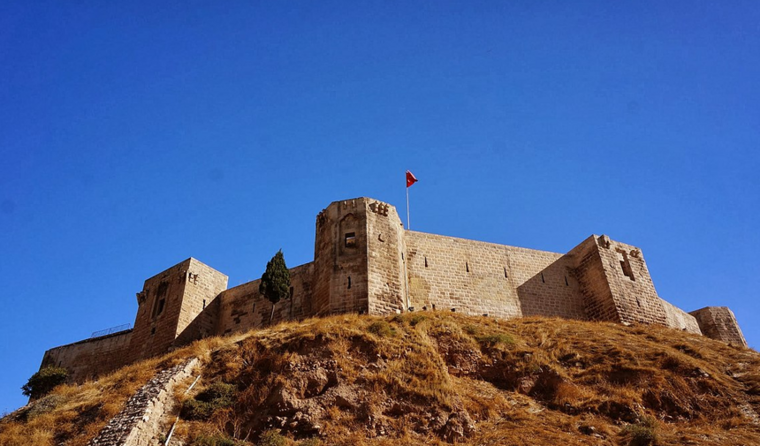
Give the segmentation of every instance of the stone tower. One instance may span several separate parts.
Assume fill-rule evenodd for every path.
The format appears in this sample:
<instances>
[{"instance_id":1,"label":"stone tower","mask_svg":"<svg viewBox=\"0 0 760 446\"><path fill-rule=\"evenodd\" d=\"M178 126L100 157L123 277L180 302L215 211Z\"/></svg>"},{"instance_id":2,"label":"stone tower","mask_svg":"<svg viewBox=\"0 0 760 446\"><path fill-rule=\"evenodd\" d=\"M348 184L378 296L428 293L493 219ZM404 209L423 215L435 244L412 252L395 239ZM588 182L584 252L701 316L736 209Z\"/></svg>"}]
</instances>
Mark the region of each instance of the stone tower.
<instances>
[{"instance_id":1,"label":"stone tower","mask_svg":"<svg viewBox=\"0 0 760 446\"><path fill-rule=\"evenodd\" d=\"M317 216L316 229L312 312L316 315L321 315L351 312L364 313L385 313L403 310L405 292L403 272L403 228L394 207L382 202L367 198L358 198L333 202Z\"/></svg>"},{"instance_id":2,"label":"stone tower","mask_svg":"<svg viewBox=\"0 0 760 446\"><path fill-rule=\"evenodd\" d=\"M575 273L585 299L586 316L591 320L610 321L624 323L642 323L667 325L668 319L663 302L658 296L640 249L633 246L611 240L606 235L589 237L567 254L575 258L576 266Z\"/></svg>"},{"instance_id":3,"label":"stone tower","mask_svg":"<svg viewBox=\"0 0 760 446\"><path fill-rule=\"evenodd\" d=\"M130 342L129 353L131 362L163 353L175 345L182 344L184 340L196 339L213 333L215 320L211 314L204 311L227 285L227 276L192 258L190 258L146 280L142 291L137 293L138 309ZM203 311L206 317L198 317Z\"/></svg>"}]
</instances>

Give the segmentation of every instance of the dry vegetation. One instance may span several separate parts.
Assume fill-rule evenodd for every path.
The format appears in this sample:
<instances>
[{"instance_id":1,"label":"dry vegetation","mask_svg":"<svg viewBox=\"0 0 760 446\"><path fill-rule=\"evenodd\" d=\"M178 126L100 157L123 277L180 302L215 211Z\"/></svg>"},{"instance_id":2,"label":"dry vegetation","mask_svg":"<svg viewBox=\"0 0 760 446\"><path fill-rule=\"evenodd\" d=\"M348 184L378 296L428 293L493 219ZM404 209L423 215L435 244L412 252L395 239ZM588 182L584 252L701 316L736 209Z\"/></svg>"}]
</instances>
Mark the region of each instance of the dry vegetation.
<instances>
[{"instance_id":1,"label":"dry vegetation","mask_svg":"<svg viewBox=\"0 0 760 446\"><path fill-rule=\"evenodd\" d=\"M195 414L180 422L175 437L189 444L330 445L487 444L523 445L548 444L579 445L760 445L760 354L698 336L650 326L625 327L620 325L549 319L519 319L507 321L442 313L421 312L392 317L342 316L284 324L236 338L208 339L162 358L130 366L97 382L60 387L50 395L0 421L0 444L83 445L117 412L129 396L156 372L194 354L204 360L203 378L191 396L182 396ZM230 389L223 399L208 389Z\"/></svg>"}]
</instances>

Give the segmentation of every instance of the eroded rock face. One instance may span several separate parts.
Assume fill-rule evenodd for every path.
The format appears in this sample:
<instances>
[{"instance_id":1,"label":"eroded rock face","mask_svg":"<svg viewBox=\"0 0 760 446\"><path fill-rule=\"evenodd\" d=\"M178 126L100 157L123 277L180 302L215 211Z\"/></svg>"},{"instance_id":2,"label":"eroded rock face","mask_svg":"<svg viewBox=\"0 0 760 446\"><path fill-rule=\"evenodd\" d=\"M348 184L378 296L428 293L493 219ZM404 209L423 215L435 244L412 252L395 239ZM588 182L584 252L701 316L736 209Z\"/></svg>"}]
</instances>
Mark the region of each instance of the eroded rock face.
<instances>
[{"instance_id":1,"label":"eroded rock face","mask_svg":"<svg viewBox=\"0 0 760 446\"><path fill-rule=\"evenodd\" d=\"M474 432L475 422L459 401L451 401L455 408L429 397L406 394L392 382L398 375L397 369L401 362L407 361L408 352L401 351L391 355L377 351L374 345L361 337L351 338L346 358L335 359L334 352L326 350L319 342L294 342L286 348L299 354L289 355L286 363L274 363L268 352L271 346L247 344L241 349L246 366L238 371L238 376L245 382L257 383L258 388L266 391L245 403L248 394L254 395L250 388L239 388L239 404L253 406L246 413L243 431L253 433L251 438L255 438L256 434L274 428L297 439L330 434L324 430L336 421L337 417L357 427L369 438L402 435L410 429L423 435L432 434L445 441L454 442L468 437ZM478 361L465 360L468 354L476 358L479 353L471 347L443 340L438 345L449 354L449 366L463 374L475 373ZM275 379L268 370L280 372Z\"/></svg>"}]
</instances>

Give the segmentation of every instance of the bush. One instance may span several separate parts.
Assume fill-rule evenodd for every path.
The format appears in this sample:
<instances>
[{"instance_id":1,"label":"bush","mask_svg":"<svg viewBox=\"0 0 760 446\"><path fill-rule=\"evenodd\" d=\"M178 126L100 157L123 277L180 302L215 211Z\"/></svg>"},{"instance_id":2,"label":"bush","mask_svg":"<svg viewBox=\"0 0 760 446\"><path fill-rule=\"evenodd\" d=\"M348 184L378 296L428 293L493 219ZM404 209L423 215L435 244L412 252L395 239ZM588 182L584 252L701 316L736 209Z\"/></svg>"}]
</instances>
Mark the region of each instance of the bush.
<instances>
[{"instance_id":1,"label":"bush","mask_svg":"<svg viewBox=\"0 0 760 446\"><path fill-rule=\"evenodd\" d=\"M427 319L429 318L425 315L421 314L417 313L419 314L415 314L409 318L409 322L411 326L415 326Z\"/></svg>"},{"instance_id":2,"label":"bush","mask_svg":"<svg viewBox=\"0 0 760 446\"><path fill-rule=\"evenodd\" d=\"M216 381L203 391L196 396L196 400L212 403L220 407L227 407L233 404L236 389L235 385L226 383L220 381Z\"/></svg>"},{"instance_id":3,"label":"bush","mask_svg":"<svg viewBox=\"0 0 760 446\"><path fill-rule=\"evenodd\" d=\"M500 344L511 345L515 343L513 338L510 335L502 333L497 333L495 334L486 335L482 336L478 336L477 339L480 343L485 344L491 345L491 346Z\"/></svg>"},{"instance_id":4,"label":"bush","mask_svg":"<svg viewBox=\"0 0 760 446\"><path fill-rule=\"evenodd\" d=\"M475 325L471 324L468 324L463 327L463 331L468 334L472 336L473 336L477 335L480 331L479 327Z\"/></svg>"},{"instance_id":5,"label":"bush","mask_svg":"<svg viewBox=\"0 0 760 446\"><path fill-rule=\"evenodd\" d=\"M68 377L68 373L66 369L59 367L47 367L40 370L31 376L26 384L22 388L22 394L33 399L37 399L47 394L57 386L64 383Z\"/></svg>"},{"instance_id":6,"label":"bush","mask_svg":"<svg viewBox=\"0 0 760 446\"><path fill-rule=\"evenodd\" d=\"M655 444L657 439L656 430L656 420L652 417L645 417L637 423L626 426L622 432L625 436L629 438L629 446L649 446Z\"/></svg>"},{"instance_id":7,"label":"bush","mask_svg":"<svg viewBox=\"0 0 760 446\"><path fill-rule=\"evenodd\" d=\"M192 446L235 446L242 443L236 441L233 439L226 436L219 434L210 436L204 435L199 435L194 438L191 443Z\"/></svg>"},{"instance_id":8,"label":"bush","mask_svg":"<svg viewBox=\"0 0 760 446\"><path fill-rule=\"evenodd\" d=\"M391 337L395 335L395 330L387 321L383 320L378 320L371 323L368 328L368 331L380 337Z\"/></svg>"},{"instance_id":9,"label":"bush","mask_svg":"<svg viewBox=\"0 0 760 446\"><path fill-rule=\"evenodd\" d=\"M181 417L186 420L208 420L216 409L216 408L207 402L199 401L193 399L191 400L186 400L183 404L180 413Z\"/></svg>"},{"instance_id":10,"label":"bush","mask_svg":"<svg viewBox=\"0 0 760 446\"><path fill-rule=\"evenodd\" d=\"M236 390L234 385L217 381L212 384L205 390L200 393L193 399L184 402L180 413L182 417L187 420L208 420L217 409L229 407L233 405Z\"/></svg>"},{"instance_id":11,"label":"bush","mask_svg":"<svg viewBox=\"0 0 760 446\"><path fill-rule=\"evenodd\" d=\"M260 437L259 442L256 444L259 446L287 446L288 442L287 438L282 435L276 430L272 429L263 432Z\"/></svg>"}]
</instances>

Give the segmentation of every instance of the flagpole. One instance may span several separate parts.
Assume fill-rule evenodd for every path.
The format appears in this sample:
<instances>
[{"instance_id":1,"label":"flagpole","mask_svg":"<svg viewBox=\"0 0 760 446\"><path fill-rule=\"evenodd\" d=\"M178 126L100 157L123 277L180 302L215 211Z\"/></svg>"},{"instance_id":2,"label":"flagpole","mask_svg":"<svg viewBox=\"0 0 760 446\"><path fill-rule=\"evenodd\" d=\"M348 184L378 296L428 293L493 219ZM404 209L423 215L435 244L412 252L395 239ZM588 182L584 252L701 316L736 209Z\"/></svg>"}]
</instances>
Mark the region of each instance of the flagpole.
<instances>
[{"instance_id":1,"label":"flagpole","mask_svg":"<svg viewBox=\"0 0 760 446\"><path fill-rule=\"evenodd\" d=\"M404 312L411 311L411 305L409 287L408 268L405 257L402 252L402 258L404 277L404 292L406 300ZM409 203L409 185L407 180L406 182L406 193L407 215L407 230L410 230Z\"/></svg>"},{"instance_id":2,"label":"flagpole","mask_svg":"<svg viewBox=\"0 0 760 446\"><path fill-rule=\"evenodd\" d=\"M406 189L407 215L407 230L410 230L410 224L409 205L409 188L407 185Z\"/></svg>"}]
</instances>

